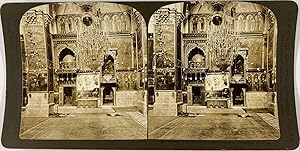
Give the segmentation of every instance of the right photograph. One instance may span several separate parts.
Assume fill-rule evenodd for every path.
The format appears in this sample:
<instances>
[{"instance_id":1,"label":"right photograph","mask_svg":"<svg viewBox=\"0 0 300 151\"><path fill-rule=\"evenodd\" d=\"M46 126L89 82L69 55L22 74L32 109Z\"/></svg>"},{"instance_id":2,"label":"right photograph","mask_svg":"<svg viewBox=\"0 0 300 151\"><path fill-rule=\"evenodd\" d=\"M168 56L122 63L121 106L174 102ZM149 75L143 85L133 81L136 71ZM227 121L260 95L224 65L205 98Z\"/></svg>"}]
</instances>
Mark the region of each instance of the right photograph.
<instances>
[{"instance_id":1,"label":"right photograph","mask_svg":"<svg viewBox=\"0 0 300 151\"><path fill-rule=\"evenodd\" d=\"M270 9L262 5L250 2L216 1L195 1L189 2L176 3L162 7L153 14L148 24L148 139L177 140L276 140L280 138L280 133L277 104L276 81L277 25L276 17Z\"/></svg>"}]
</instances>

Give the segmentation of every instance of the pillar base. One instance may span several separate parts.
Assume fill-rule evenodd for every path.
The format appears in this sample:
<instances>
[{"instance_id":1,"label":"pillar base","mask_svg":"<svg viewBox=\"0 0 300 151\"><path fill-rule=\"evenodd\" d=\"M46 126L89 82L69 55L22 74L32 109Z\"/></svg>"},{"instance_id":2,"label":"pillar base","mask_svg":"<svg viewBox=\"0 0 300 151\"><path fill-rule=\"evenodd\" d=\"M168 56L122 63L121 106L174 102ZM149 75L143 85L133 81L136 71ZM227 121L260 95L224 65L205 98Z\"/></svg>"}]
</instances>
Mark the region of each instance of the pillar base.
<instances>
[{"instance_id":1,"label":"pillar base","mask_svg":"<svg viewBox=\"0 0 300 151\"><path fill-rule=\"evenodd\" d=\"M28 93L28 103L26 107L25 114L26 117L48 117L50 113L53 113L54 111L54 103L49 103L49 93L47 92L32 92Z\"/></svg>"},{"instance_id":2,"label":"pillar base","mask_svg":"<svg viewBox=\"0 0 300 151\"><path fill-rule=\"evenodd\" d=\"M179 112L182 112L182 106L183 102L180 101L181 96L177 96L178 91L177 93L175 90L160 90L155 92L155 102L153 106L154 116L177 116Z\"/></svg>"}]
</instances>

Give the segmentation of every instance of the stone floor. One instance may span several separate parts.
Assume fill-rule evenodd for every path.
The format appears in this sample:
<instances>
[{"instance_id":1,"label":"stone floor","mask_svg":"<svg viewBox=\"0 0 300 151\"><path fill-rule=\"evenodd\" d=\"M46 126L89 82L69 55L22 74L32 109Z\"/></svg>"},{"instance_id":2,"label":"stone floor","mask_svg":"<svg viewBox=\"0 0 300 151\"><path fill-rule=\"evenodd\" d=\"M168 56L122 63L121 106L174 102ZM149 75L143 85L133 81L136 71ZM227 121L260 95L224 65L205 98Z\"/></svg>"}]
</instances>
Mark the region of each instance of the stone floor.
<instances>
[{"instance_id":1,"label":"stone floor","mask_svg":"<svg viewBox=\"0 0 300 151\"><path fill-rule=\"evenodd\" d=\"M279 122L278 118L277 118L271 114L269 113L257 113L258 116L262 118L263 122L264 121L274 128L274 129L279 130Z\"/></svg>"},{"instance_id":2,"label":"stone floor","mask_svg":"<svg viewBox=\"0 0 300 151\"><path fill-rule=\"evenodd\" d=\"M214 110L210 110L205 113L195 114L192 116L177 117L159 116L151 116L151 110L148 119L148 139L163 139L186 140L273 140L279 138L279 131L275 129L267 123L259 116L255 113L251 113L252 117L247 117L245 118L239 117L237 113L242 113L243 111L238 112L235 110L236 113L231 113L227 110L225 114Z\"/></svg>"},{"instance_id":3,"label":"stone floor","mask_svg":"<svg viewBox=\"0 0 300 151\"><path fill-rule=\"evenodd\" d=\"M246 112L241 108L237 108L232 110L216 109L201 109L201 112L182 116L154 116L151 109L148 113L149 117L140 113L135 107L120 108L122 107L115 108L107 107L105 108L90 109L62 108L58 109L65 113L60 116L54 116L46 118L41 118L23 117L21 122L20 137L24 139L65 140L98 140L147 139L147 133L149 139L162 139L185 140L271 140L278 139L280 135L279 132L278 119L268 113L260 112ZM252 116L244 118L237 115L241 113L246 113ZM108 116L107 113L117 112L120 116Z\"/></svg>"},{"instance_id":4,"label":"stone floor","mask_svg":"<svg viewBox=\"0 0 300 151\"><path fill-rule=\"evenodd\" d=\"M101 140L103 139L107 140L119 139L117 140L128 139L146 139L147 131L146 127L142 124L138 123L136 119L141 119L142 118L136 108L131 108L109 109L106 108L96 113L86 113L82 110L78 111L82 113L73 112L59 117L39 118L23 117L21 122L21 126L20 137L23 139L28 139L61 140ZM113 111L117 111L120 116L108 116L107 113Z\"/></svg>"}]
</instances>

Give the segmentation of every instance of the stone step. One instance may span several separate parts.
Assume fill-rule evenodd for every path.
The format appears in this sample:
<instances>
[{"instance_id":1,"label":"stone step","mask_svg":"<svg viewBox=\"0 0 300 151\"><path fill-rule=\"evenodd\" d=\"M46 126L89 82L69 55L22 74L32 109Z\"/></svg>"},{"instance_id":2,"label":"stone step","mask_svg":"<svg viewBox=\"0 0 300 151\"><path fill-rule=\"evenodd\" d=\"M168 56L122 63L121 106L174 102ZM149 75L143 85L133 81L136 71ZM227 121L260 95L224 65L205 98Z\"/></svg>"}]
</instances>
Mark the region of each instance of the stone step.
<instances>
[{"instance_id":1,"label":"stone step","mask_svg":"<svg viewBox=\"0 0 300 151\"><path fill-rule=\"evenodd\" d=\"M183 108L184 113L186 111L188 113L201 113L199 114L209 113L226 114L241 114L246 112L241 108L208 108L205 106L183 106L184 110Z\"/></svg>"},{"instance_id":2,"label":"stone step","mask_svg":"<svg viewBox=\"0 0 300 151\"><path fill-rule=\"evenodd\" d=\"M105 114L115 112L115 111L112 107L108 107L92 108L78 108L75 106L69 106L65 107L63 106L58 106L58 108L53 110L56 110L54 111L62 114L66 114L81 113L101 113Z\"/></svg>"}]
</instances>

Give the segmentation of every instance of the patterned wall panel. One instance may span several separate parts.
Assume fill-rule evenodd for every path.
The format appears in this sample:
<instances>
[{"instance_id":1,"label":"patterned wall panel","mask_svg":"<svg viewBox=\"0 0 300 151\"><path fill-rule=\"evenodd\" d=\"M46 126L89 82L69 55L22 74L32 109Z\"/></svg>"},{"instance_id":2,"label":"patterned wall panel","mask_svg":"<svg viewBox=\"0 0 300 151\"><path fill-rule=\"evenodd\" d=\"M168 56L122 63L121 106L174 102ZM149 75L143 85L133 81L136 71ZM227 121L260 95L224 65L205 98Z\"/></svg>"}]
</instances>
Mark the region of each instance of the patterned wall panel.
<instances>
[{"instance_id":1,"label":"patterned wall panel","mask_svg":"<svg viewBox=\"0 0 300 151\"><path fill-rule=\"evenodd\" d=\"M26 49L44 48L45 48L45 37L44 26L26 26L24 27L25 35L25 45Z\"/></svg>"},{"instance_id":2,"label":"patterned wall panel","mask_svg":"<svg viewBox=\"0 0 300 151\"><path fill-rule=\"evenodd\" d=\"M241 41L243 45L247 46L249 51L248 52L248 68L261 68L262 66L262 54L264 45L264 41L263 37L248 37L246 38L242 38Z\"/></svg>"},{"instance_id":3,"label":"patterned wall panel","mask_svg":"<svg viewBox=\"0 0 300 151\"><path fill-rule=\"evenodd\" d=\"M47 68L46 61L48 60L46 60L47 58L45 49L37 49L37 54L36 51L28 51L27 54L29 54L28 59L28 64L29 70L42 70Z\"/></svg>"},{"instance_id":4,"label":"patterned wall panel","mask_svg":"<svg viewBox=\"0 0 300 151\"><path fill-rule=\"evenodd\" d=\"M129 71L121 71L117 72L117 84L118 90L137 90L138 88L138 80L140 77L139 72Z\"/></svg>"},{"instance_id":5,"label":"patterned wall panel","mask_svg":"<svg viewBox=\"0 0 300 151\"><path fill-rule=\"evenodd\" d=\"M47 91L48 80L47 77L48 76L47 73L38 74L37 76L37 74L29 73L28 78L29 76L28 88L29 86L29 91Z\"/></svg>"},{"instance_id":6,"label":"patterned wall panel","mask_svg":"<svg viewBox=\"0 0 300 151\"><path fill-rule=\"evenodd\" d=\"M170 24L166 24L162 25L156 25L155 28L155 34L154 39L155 37L154 45L154 49L156 53L161 49L165 50L166 56L164 57L168 58L166 60L165 58L162 60L167 61L167 64L171 64L171 66L174 66L174 44L175 42L174 25ZM157 58L159 58L158 56Z\"/></svg>"},{"instance_id":7,"label":"patterned wall panel","mask_svg":"<svg viewBox=\"0 0 300 151\"><path fill-rule=\"evenodd\" d=\"M116 38L109 39L110 44L111 42L110 48L117 48L118 54L118 63L117 67L120 68L125 68L132 67L132 41L131 37L114 37Z\"/></svg>"}]
</instances>

